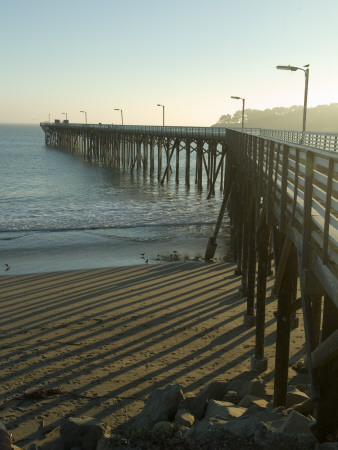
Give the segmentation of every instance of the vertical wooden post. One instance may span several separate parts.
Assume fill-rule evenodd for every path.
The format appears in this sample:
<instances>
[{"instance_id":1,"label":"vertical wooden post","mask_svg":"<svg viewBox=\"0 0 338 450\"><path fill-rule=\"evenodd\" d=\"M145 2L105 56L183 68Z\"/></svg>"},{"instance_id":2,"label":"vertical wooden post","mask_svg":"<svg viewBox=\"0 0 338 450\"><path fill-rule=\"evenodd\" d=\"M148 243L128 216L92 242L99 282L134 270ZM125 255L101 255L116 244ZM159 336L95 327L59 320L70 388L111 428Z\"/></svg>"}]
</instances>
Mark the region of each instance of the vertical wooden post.
<instances>
[{"instance_id":1,"label":"vertical wooden post","mask_svg":"<svg viewBox=\"0 0 338 450\"><path fill-rule=\"evenodd\" d=\"M185 179L185 183L187 187L190 187L190 141L189 139L185 141L186 151L186 156Z\"/></svg>"},{"instance_id":2,"label":"vertical wooden post","mask_svg":"<svg viewBox=\"0 0 338 450\"><path fill-rule=\"evenodd\" d=\"M248 269L249 237L249 223L247 214L249 207L248 196L247 194L248 188L246 183L242 192L242 196L243 218L242 224L243 228L242 249L242 286L243 296L247 297L247 273Z\"/></svg>"},{"instance_id":3,"label":"vertical wooden post","mask_svg":"<svg viewBox=\"0 0 338 450\"><path fill-rule=\"evenodd\" d=\"M148 138L144 138L146 139L143 139L143 171L144 175L145 175L148 169Z\"/></svg>"},{"instance_id":4,"label":"vertical wooden post","mask_svg":"<svg viewBox=\"0 0 338 450\"><path fill-rule=\"evenodd\" d=\"M162 166L162 140L163 139L159 138L158 143L158 180L162 179L161 178Z\"/></svg>"},{"instance_id":5,"label":"vertical wooden post","mask_svg":"<svg viewBox=\"0 0 338 450\"><path fill-rule=\"evenodd\" d=\"M254 188L252 186L252 192L250 198L248 214L248 223L247 227L248 231L248 259L247 282L247 310L246 314L244 318L244 322L247 326L251 327L255 325L254 298L255 300L255 285L256 263L256 245L255 206L256 205L254 192Z\"/></svg>"},{"instance_id":6,"label":"vertical wooden post","mask_svg":"<svg viewBox=\"0 0 338 450\"><path fill-rule=\"evenodd\" d=\"M150 176L152 177L154 173L154 139L152 136L150 139Z\"/></svg>"},{"instance_id":7,"label":"vertical wooden post","mask_svg":"<svg viewBox=\"0 0 338 450\"><path fill-rule=\"evenodd\" d=\"M241 175L236 177L236 190L235 188L236 197L233 197L233 201L235 210L234 226L235 228L236 242L237 266L235 272L235 276L242 275L243 249L243 241L244 221L243 190L242 179Z\"/></svg>"},{"instance_id":8,"label":"vertical wooden post","mask_svg":"<svg viewBox=\"0 0 338 450\"><path fill-rule=\"evenodd\" d=\"M268 365L267 358L264 357L265 331L265 312L266 290L268 267L268 261L269 227L266 222L266 210L265 205L262 208L258 225L257 234L258 271L257 282L256 318L256 335L255 354L251 361L251 369L261 372L266 370Z\"/></svg>"},{"instance_id":9,"label":"vertical wooden post","mask_svg":"<svg viewBox=\"0 0 338 450\"><path fill-rule=\"evenodd\" d=\"M203 140L199 139L197 143L196 165L196 182L199 190L202 190L202 179L203 159Z\"/></svg>"},{"instance_id":10,"label":"vertical wooden post","mask_svg":"<svg viewBox=\"0 0 338 450\"><path fill-rule=\"evenodd\" d=\"M284 272L282 277L278 295L277 326L276 344L275 367L274 392L274 407L282 406L286 407L288 375L289 359L290 333L291 303L293 297L293 293L297 288L297 252L295 246L291 243L286 261Z\"/></svg>"},{"instance_id":11,"label":"vertical wooden post","mask_svg":"<svg viewBox=\"0 0 338 450\"><path fill-rule=\"evenodd\" d=\"M179 139L176 139L176 174L175 179L176 183L179 183L179 169L180 163L179 165L180 148L180 144Z\"/></svg>"},{"instance_id":12,"label":"vertical wooden post","mask_svg":"<svg viewBox=\"0 0 338 450\"><path fill-rule=\"evenodd\" d=\"M338 412L337 408L338 400L338 357L334 357L330 361L319 368L319 380L321 395L318 405L317 412L318 431L317 436L320 442L330 441L332 442L337 441L338 421ZM331 334L337 330L338 318L338 310L330 297L326 296L324 299L323 322L322 331L322 341L325 341Z\"/></svg>"}]
</instances>

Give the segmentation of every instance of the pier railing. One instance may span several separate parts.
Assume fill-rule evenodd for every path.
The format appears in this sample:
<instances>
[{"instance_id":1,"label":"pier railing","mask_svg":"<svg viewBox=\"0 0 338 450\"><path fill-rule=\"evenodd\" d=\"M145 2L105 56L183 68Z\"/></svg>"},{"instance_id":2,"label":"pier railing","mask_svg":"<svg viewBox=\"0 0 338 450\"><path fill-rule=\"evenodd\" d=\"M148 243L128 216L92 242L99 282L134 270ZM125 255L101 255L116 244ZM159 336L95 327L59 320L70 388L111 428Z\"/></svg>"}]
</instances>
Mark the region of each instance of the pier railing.
<instances>
[{"instance_id":1,"label":"pier railing","mask_svg":"<svg viewBox=\"0 0 338 450\"><path fill-rule=\"evenodd\" d=\"M258 128L245 128L243 131L254 135L261 136L291 143L313 147L317 149L332 151L338 151L338 133L307 131L305 132L293 130L267 129ZM242 129L232 128L237 131L241 131Z\"/></svg>"},{"instance_id":2,"label":"pier railing","mask_svg":"<svg viewBox=\"0 0 338 450\"><path fill-rule=\"evenodd\" d=\"M222 138L226 136L226 128L201 127L164 126L122 125L96 124L77 124L73 123L69 124L61 123L54 123L44 122L40 124L44 130L51 126L55 127L81 130L112 131L118 133L122 133L140 135L147 135L164 136L188 138Z\"/></svg>"},{"instance_id":3,"label":"pier railing","mask_svg":"<svg viewBox=\"0 0 338 450\"><path fill-rule=\"evenodd\" d=\"M199 127L165 126L149 126L97 124L56 123L43 122L39 125L45 130L48 126L59 127L64 127L84 130L88 129L100 131L104 130L130 134L166 136L188 138L223 138L226 136L227 128L219 127ZM294 130L266 129L262 128L244 128L243 130L238 128L233 128L234 130L255 135L262 136L288 142L331 151L338 151L338 133L307 131L305 132Z\"/></svg>"}]
</instances>

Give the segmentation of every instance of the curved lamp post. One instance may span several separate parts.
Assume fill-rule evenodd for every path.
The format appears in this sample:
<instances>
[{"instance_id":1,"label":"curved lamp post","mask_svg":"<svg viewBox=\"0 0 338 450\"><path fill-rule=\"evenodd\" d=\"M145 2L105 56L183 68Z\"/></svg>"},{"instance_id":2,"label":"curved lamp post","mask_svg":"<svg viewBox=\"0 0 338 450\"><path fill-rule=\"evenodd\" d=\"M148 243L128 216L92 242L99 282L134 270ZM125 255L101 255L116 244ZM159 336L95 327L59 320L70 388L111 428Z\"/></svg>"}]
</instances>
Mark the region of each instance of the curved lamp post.
<instances>
[{"instance_id":1,"label":"curved lamp post","mask_svg":"<svg viewBox=\"0 0 338 450\"><path fill-rule=\"evenodd\" d=\"M231 96L232 99L238 99L242 100L242 131L244 127L244 119L245 103L245 99L237 96Z\"/></svg>"},{"instance_id":2,"label":"curved lamp post","mask_svg":"<svg viewBox=\"0 0 338 450\"><path fill-rule=\"evenodd\" d=\"M68 117L66 112L64 112L60 114L64 114L66 116L66 120L68 120Z\"/></svg>"},{"instance_id":3,"label":"curved lamp post","mask_svg":"<svg viewBox=\"0 0 338 450\"><path fill-rule=\"evenodd\" d=\"M121 113L121 120L123 126L123 113L122 109L115 108L114 110L122 112Z\"/></svg>"},{"instance_id":4,"label":"curved lamp post","mask_svg":"<svg viewBox=\"0 0 338 450\"><path fill-rule=\"evenodd\" d=\"M303 126L302 130L304 134L306 128L306 124L307 104L308 90L309 70L309 65L304 65L305 69L303 68L287 65L289 66L276 66L277 69L282 70L296 71L299 70L303 71L305 74L305 85L304 98L303 119Z\"/></svg>"},{"instance_id":5,"label":"curved lamp post","mask_svg":"<svg viewBox=\"0 0 338 450\"><path fill-rule=\"evenodd\" d=\"M163 111L163 127L165 124L165 106L160 104L157 104L157 106L162 107Z\"/></svg>"},{"instance_id":6,"label":"curved lamp post","mask_svg":"<svg viewBox=\"0 0 338 450\"><path fill-rule=\"evenodd\" d=\"M80 111L80 113L84 113L85 115L85 122L87 125L87 112L85 111Z\"/></svg>"}]
</instances>

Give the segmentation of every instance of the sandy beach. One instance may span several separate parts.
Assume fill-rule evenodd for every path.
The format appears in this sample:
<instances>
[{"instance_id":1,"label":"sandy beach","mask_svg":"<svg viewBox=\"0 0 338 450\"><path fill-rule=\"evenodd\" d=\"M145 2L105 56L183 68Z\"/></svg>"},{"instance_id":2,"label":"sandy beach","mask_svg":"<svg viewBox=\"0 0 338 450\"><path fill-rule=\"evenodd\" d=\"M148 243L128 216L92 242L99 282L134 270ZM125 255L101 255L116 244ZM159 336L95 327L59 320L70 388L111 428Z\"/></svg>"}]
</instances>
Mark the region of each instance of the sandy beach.
<instances>
[{"instance_id":1,"label":"sandy beach","mask_svg":"<svg viewBox=\"0 0 338 450\"><path fill-rule=\"evenodd\" d=\"M142 409L145 401L154 388L178 382L186 393L195 391L215 380L232 380L235 385L258 375L251 371L250 362L255 343L255 328L247 329L243 323L246 302L239 292L241 280L234 275L235 265L228 263L173 262L155 265L146 264L130 267L71 271L15 276L8 275L0 277L1 394L0 417L12 434L17 445L26 449L32 441L42 448L57 436L57 428L63 418L70 415L84 415L98 418L112 427L128 424ZM266 354L269 366L263 376L272 396L276 322L273 313L278 305L273 298L268 298L266 320ZM300 326L291 333L290 364L304 356L304 331L301 319ZM289 375L295 382L305 382L303 378L290 368ZM43 398L38 398L34 393L40 390L55 389ZM270 297L273 277L271 277L268 292Z\"/></svg>"}]
</instances>

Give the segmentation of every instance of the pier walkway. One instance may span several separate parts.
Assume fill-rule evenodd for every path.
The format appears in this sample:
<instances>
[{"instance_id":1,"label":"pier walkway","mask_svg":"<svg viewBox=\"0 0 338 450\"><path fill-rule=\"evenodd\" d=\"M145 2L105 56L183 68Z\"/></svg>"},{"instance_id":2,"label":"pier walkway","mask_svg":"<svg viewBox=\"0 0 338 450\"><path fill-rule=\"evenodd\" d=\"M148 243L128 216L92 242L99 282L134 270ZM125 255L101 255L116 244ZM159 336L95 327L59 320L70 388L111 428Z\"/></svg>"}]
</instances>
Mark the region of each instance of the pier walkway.
<instances>
[{"instance_id":1,"label":"pier walkway","mask_svg":"<svg viewBox=\"0 0 338 450\"><path fill-rule=\"evenodd\" d=\"M114 165L158 177L159 182L163 183L174 173L178 183L180 166L184 154L185 183L189 186L192 181L201 189L207 186L208 197L214 195L216 186L223 190L223 201L213 236L210 237L205 256L205 260L211 260L216 249L218 233L226 209L230 217L234 260L237 264L236 275L241 277L243 293L247 300L247 310L243 320L248 327L256 327L256 344L251 368L258 372L266 370L268 362L264 355L266 286L272 259L275 278L273 294L277 300L276 313L277 326L274 391L274 406L286 406L289 357L290 332L297 324L297 310L303 311L307 355L306 362L311 388L311 396L316 406L317 436L322 441L338 432L338 427L338 241L338 134L302 132L281 130L180 127L116 126L106 125L54 124L44 122L41 126L45 132L46 144L64 151L81 154L85 158L103 164Z\"/></svg>"}]
</instances>

